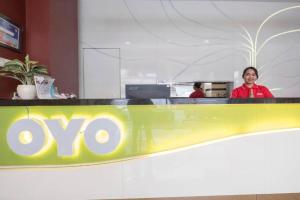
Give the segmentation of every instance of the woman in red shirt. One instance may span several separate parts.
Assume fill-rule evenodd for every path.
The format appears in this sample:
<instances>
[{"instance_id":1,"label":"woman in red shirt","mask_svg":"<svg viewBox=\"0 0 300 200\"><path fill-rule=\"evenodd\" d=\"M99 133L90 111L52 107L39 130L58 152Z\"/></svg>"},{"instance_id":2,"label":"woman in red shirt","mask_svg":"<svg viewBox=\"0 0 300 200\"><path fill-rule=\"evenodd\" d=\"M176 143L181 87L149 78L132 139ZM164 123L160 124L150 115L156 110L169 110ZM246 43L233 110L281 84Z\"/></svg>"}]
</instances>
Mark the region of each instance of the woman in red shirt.
<instances>
[{"instance_id":1,"label":"woman in red shirt","mask_svg":"<svg viewBox=\"0 0 300 200\"><path fill-rule=\"evenodd\" d=\"M201 87L201 83L199 82L195 82L193 88L195 90L194 92L190 94L189 98L203 98L205 96L203 92Z\"/></svg>"},{"instance_id":2,"label":"woman in red shirt","mask_svg":"<svg viewBox=\"0 0 300 200\"><path fill-rule=\"evenodd\" d=\"M267 87L260 85L255 84L255 82L258 78L258 72L256 68L252 67L246 67L248 68L244 69L243 74L242 76L244 80L244 84L241 86L236 88L232 91L231 98L272 98L274 97Z\"/></svg>"}]
</instances>

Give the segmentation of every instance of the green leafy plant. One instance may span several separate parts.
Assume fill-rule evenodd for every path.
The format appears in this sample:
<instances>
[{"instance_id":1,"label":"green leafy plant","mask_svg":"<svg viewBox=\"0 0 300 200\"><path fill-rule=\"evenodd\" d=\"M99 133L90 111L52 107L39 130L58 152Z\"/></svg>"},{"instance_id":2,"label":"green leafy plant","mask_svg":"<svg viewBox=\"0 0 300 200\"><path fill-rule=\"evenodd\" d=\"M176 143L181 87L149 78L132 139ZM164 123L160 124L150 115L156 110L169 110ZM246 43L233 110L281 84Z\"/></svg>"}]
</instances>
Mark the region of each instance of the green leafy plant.
<instances>
[{"instance_id":1,"label":"green leafy plant","mask_svg":"<svg viewBox=\"0 0 300 200\"><path fill-rule=\"evenodd\" d=\"M34 85L34 75L44 75L48 74L48 71L46 67L42 65L38 65L38 63L39 62L30 60L29 55L26 55L25 58L24 62L21 61L17 59L12 60L5 63L3 67L0 67L0 76L7 77L15 79L19 81L24 85Z\"/></svg>"}]
</instances>

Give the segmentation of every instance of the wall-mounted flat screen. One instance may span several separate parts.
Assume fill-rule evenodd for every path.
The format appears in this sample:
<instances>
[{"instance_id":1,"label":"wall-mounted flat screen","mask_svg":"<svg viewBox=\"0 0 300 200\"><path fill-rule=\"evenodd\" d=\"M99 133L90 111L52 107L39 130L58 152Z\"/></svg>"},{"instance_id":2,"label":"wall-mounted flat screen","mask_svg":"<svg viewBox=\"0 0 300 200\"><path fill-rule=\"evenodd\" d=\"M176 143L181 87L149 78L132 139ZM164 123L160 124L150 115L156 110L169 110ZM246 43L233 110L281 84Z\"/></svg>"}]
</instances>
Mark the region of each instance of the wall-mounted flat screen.
<instances>
[{"instance_id":1,"label":"wall-mounted flat screen","mask_svg":"<svg viewBox=\"0 0 300 200\"><path fill-rule=\"evenodd\" d=\"M169 85L153 84L128 84L125 86L126 98L131 99L137 99L156 98L169 98L170 96L170 87Z\"/></svg>"},{"instance_id":2,"label":"wall-mounted flat screen","mask_svg":"<svg viewBox=\"0 0 300 200\"><path fill-rule=\"evenodd\" d=\"M20 27L19 27L15 24L12 23L8 18L1 14L0 15L0 45L2 46L16 50L20 51Z\"/></svg>"}]
</instances>

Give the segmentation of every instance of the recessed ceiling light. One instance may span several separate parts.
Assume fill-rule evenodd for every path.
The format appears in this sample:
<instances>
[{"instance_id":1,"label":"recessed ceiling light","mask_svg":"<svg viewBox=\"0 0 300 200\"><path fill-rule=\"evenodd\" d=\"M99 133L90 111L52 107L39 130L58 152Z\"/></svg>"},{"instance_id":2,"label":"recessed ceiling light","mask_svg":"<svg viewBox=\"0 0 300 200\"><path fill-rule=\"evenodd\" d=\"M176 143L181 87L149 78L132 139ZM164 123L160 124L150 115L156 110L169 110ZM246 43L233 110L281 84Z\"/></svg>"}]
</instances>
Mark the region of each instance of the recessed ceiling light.
<instances>
[{"instance_id":1,"label":"recessed ceiling light","mask_svg":"<svg viewBox=\"0 0 300 200\"><path fill-rule=\"evenodd\" d=\"M209 44L211 42L208 40L209 39L205 40L204 41L205 44Z\"/></svg>"}]
</instances>

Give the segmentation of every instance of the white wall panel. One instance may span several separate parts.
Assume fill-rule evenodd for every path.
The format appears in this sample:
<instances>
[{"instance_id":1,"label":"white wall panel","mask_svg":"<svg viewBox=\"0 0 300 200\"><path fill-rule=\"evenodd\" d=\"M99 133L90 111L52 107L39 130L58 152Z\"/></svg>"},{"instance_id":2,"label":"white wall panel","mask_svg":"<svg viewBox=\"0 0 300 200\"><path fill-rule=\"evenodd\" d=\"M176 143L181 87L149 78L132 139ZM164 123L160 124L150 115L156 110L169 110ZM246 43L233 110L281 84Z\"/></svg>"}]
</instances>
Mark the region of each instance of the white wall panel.
<instances>
[{"instance_id":1,"label":"white wall panel","mask_svg":"<svg viewBox=\"0 0 300 200\"><path fill-rule=\"evenodd\" d=\"M119 61L120 53L120 49L102 49L98 48L88 49L90 48L82 50L84 51L83 64L84 62L83 71L83 90L84 98L96 98L100 99L111 98L120 98L120 59Z\"/></svg>"},{"instance_id":2,"label":"white wall panel","mask_svg":"<svg viewBox=\"0 0 300 200\"><path fill-rule=\"evenodd\" d=\"M193 0L189 1L129 0L79 0L80 15L79 19L80 25L80 48L121 48L121 79L122 97L124 97L124 84L129 83L144 83L202 81L233 81L237 85L242 83L241 73L244 68L250 64L249 48L245 45L252 46L242 35L250 39L245 30L249 32L251 39L254 43L256 34L261 23L269 16L282 9L300 5L295 1L199 1ZM260 73L267 72L257 81L269 87L277 97L290 97L300 96L300 90L296 90L300 86L299 77L299 54L300 48L299 44L300 32L295 31L291 33L282 35L270 40L256 57L257 67ZM287 31L300 29L300 8L296 7L273 17L262 27L257 40L257 50L264 41L273 36ZM98 56L105 56L99 52ZM235 78L235 73L240 75Z\"/></svg>"}]
</instances>

